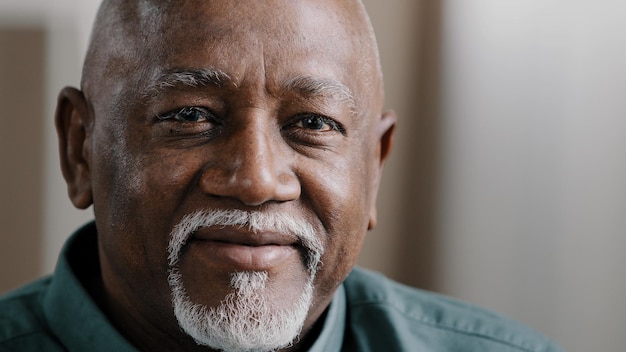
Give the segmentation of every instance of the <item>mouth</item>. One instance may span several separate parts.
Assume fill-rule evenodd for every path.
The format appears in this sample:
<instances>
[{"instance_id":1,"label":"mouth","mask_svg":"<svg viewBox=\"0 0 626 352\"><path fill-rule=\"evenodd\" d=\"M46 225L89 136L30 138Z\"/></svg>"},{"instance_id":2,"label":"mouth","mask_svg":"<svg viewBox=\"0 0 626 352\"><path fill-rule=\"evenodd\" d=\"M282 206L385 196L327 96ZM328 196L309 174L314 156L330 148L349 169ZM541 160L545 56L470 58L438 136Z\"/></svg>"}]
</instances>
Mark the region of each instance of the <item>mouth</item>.
<instances>
[{"instance_id":1,"label":"mouth","mask_svg":"<svg viewBox=\"0 0 626 352\"><path fill-rule=\"evenodd\" d=\"M266 271L274 269L295 257L300 257L301 246L296 236L267 232L251 232L244 228L225 226L227 227L206 227L198 229L190 238L187 244L190 250L214 267L219 267L227 270L246 271Z\"/></svg>"}]
</instances>

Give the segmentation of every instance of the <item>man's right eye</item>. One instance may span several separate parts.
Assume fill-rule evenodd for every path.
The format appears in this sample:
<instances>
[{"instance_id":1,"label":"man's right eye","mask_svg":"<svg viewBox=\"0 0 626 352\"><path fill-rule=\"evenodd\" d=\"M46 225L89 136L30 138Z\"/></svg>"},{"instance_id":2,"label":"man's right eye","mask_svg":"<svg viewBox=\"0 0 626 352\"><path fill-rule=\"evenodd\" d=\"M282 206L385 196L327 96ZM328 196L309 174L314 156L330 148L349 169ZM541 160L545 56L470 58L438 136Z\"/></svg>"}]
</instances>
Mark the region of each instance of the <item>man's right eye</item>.
<instances>
[{"instance_id":1,"label":"man's right eye","mask_svg":"<svg viewBox=\"0 0 626 352\"><path fill-rule=\"evenodd\" d=\"M186 107L181 109L170 112L162 115L158 115L157 118L162 121L169 120L174 120L180 122L194 123L213 122L215 121L215 117L213 113L206 108L198 107Z\"/></svg>"}]
</instances>

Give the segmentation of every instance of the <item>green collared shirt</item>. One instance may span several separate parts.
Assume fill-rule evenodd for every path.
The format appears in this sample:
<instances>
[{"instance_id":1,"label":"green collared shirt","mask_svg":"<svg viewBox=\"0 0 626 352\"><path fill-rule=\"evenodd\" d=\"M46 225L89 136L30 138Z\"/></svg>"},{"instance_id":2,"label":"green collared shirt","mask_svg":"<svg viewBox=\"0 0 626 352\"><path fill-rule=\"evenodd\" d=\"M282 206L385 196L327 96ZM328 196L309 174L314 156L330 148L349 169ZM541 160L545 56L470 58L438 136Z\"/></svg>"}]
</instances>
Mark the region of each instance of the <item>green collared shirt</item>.
<instances>
[{"instance_id":1,"label":"green collared shirt","mask_svg":"<svg viewBox=\"0 0 626 352\"><path fill-rule=\"evenodd\" d=\"M355 268L336 293L326 315L323 330L309 351L320 352L347 351L449 351L548 352L561 350L548 339L524 326L492 313L442 296L403 286L375 273ZM85 283L100 275L97 251L97 236L95 225L91 223L75 233L67 242L60 257L54 274L6 295L0 299L0 351L137 351L111 324L86 291Z\"/></svg>"}]
</instances>

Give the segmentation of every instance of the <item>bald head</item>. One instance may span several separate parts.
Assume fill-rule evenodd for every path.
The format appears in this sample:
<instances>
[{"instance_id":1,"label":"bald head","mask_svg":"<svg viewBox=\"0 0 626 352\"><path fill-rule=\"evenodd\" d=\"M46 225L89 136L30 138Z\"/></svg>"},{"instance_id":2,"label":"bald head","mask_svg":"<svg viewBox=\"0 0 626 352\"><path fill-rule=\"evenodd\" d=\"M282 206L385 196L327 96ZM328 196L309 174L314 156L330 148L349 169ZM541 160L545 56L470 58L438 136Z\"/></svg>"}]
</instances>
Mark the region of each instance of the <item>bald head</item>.
<instances>
[{"instance_id":1,"label":"bald head","mask_svg":"<svg viewBox=\"0 0 626 352\"><path fill-rule=\"evenodd\" d=\"M93 30L88 51L84 65L81 85L88 99L96 101L101 93L118 99L117 106L129 91L140 91L153 80L163 66L168 64L168 58L184 51L195 50L206 56L219 57L217 41L226 41L233 50L238 50L238 55L260 55L259 51L250 50L250 39L254 39L258 44L276 52L275 60L292 60L299 59L293 49L284 47L285 41L311 48L307 54L313 57L322 55L325 50L344 53L343 57L335 58L353 69L348 75L358 79L362 89L353 93L360 104L370 105L366 109L380 110L382 106L382 75L375 37L368 17L360 0L292 1L287 0L267 1L188 1L184 2L145 0L105 0L100 7Z\"/></svg>"}]
</instances>

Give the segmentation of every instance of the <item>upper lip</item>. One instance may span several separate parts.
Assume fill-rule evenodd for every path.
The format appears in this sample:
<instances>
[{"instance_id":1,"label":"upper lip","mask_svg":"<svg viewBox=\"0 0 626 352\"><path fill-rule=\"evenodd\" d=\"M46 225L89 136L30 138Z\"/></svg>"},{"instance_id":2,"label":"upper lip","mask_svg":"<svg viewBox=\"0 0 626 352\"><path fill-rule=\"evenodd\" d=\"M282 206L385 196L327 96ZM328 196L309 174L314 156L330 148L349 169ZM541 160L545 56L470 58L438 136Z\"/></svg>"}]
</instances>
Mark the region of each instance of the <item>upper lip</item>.
<instances>
[{"instance_id":1,"label":"upper lip","mask_svg":"<svg viewBox=\"0 0 626 352\"><path fill-rule=\"evenodd\" d=\"M290 246L298 244L299 240L295 235L289 234L277 233L269 231L265 231L253 232L244 227L230 226L212 226L199 228L191 237L193 239L208 241L214 241L249 246L264 246L273 245Z\"/></svg>"}]
</instances>

